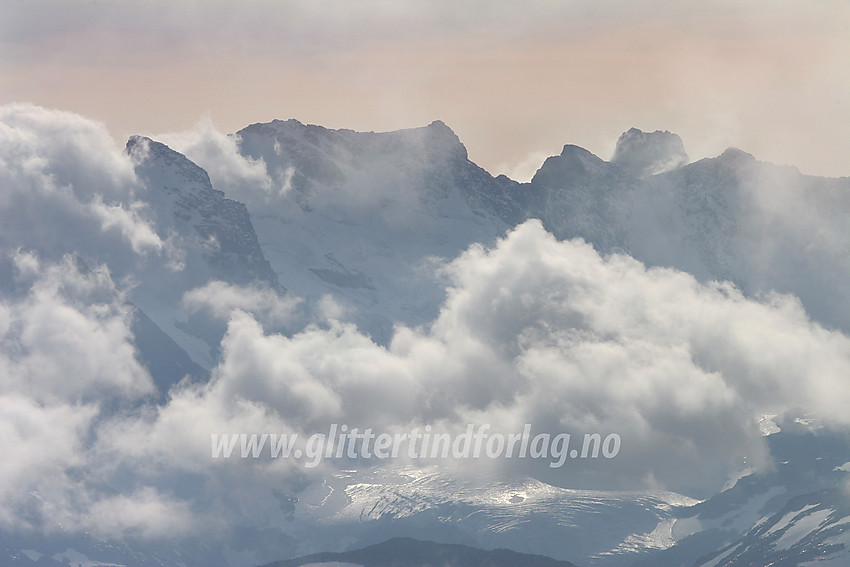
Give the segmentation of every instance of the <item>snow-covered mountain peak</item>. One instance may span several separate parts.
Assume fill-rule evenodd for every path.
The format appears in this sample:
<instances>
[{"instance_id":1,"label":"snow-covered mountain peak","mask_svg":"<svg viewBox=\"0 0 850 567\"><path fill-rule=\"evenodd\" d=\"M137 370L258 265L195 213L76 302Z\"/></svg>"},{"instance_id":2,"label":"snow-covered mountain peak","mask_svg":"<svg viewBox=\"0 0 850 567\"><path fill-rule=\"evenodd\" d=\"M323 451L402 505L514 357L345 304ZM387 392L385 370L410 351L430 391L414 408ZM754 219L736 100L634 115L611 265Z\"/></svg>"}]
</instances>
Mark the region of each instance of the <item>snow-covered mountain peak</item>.
<instances>
[{"instance_id":1,"label":"snow-covered mountain peak","mask_svg":"<svg viewBox=\"0 0 850 567\"><path fill-rule=\"evenodd\" d=\"M130 137L124 150L135 162L137 171L143 171L156 176L163 186L171 190L179 190L187 188L194 192L214 192L218 198L222 198L224 194L213 189L208 173L182 154L161 143L144 136L135 135Z\"/></svg>"},{"instance_id":2,"label":"snow-covered mountain peak","mask_svg":"<svg viewBox=\"0 0 850 567\"><path fill-rule=\"evenodd\" d=\"M356 163L366 157L403 158L419 160L423 158L435 165L446 160L455 162L467 160L467 150L455 132L441 120L435 120L426 126L386 132L359 132L348 129L333 129L302 123L294 118L250 125L237 133L244 146L252 147L251 141L260 138L274 142L274 155L281 157L300 158L307 152L321 154L321 158L315 157L316 173L333 165L338 167ZM325 184L339 183L339 175L323 175ZM291 154L297 147L302 156ZM266 159L266 163L280 161L275 159Z\"/></svg>"},{"instance_id":3,"label":"snow-covered mountain peak","mask_svg":"<svg viewBox=\"0 0 850 567\"><path fill-rule=\"evenodd\" d=\"M381 133L331 129L303 124L295 120L277 121L264 124L253 124L237 133L240 150L247 158L264 161L275 185L281 186L280 197L286 192L304 211L348 206L360 210L384 208L384 218L405 216L410 210L438 202L462 198L474 201L473 195L481 184L492 184L492 177L469 161L466 149L454 132L443 122L435 121L427 126Z\"/></svg>"},{"instance_id":4,"label":"snow-covered mountain peak","mask_svg":"<svg viewBox=\"0 0 850 567\"><path fill-rule=\"evenodd\" d=\"M147 190L146 200L155 217L157 233L170 238L173 245L179 248L188 272L198 284L211 276L227 281L248 282L259 281L277 287L277 281L262 253L245 204L226 198L224 192L213 188L208 173L185 156L164 144L142 136L134 136L129 139L125 150L135 162L135 171Z\"/></svg>"},{"instance_id":5,"label":"snow-covered mountain peak","mask_svg":"<svg viewBox=\"0 0 850 567\"><path fill-rule=\"evenodd\" d=\"M444 292L438 284L415 275L431 257L454 257L473 242L490 242L508 226L504 220L518 209L506 194L515 184L497 180L468 160L466 150L455 133L440 120L423 127L380 133L328 129L291 120L252 125L236 133L242 156L265 164L273 185L282 188L270 199L246 200L262 246L282 282L296 294L310 298L318 293L329 293L356 309L355 321L375 338L388 338L394 320L419 325L433 316Z\"/></svg>"},{"instance_id":6,"label":"snow-covered mountain peak","mask_svg":"<svg viewBox=\"0 0 850 567\"><path fill-rule=\"evenodd\" d=\"M668 131L644 132L636 128L632 128L619 137L611 162L619 164L622 168L632 175L641 178L673 170L687 164L689 160L680 137Z\"/></svg>"}]
</instances>

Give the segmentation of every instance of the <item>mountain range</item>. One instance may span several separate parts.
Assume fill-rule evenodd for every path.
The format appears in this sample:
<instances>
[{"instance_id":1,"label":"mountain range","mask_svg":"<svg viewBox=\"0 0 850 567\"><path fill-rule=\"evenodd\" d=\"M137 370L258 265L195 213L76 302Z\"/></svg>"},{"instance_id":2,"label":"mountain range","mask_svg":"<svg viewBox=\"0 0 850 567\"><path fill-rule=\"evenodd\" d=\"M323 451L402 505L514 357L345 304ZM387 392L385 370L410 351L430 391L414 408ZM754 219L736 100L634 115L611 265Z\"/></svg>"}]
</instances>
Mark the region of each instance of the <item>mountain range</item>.
<instances>
[{"instance_id":1,"label":"mountain range","mask_svg":"<svg viewBox=\"0 0 850 567\"><path fill-rule=\"evenodd\" d=\"M388 133L357 132L276 120L248 126L227 138L244 164L264 171L264 186L258 190L249 177L228 179L212 157L194 147L179 151L149 137L131 136L122 156L132 164L126 193L109 194L57 166L45 174L58 189L46 198L17 188L4 197L0 247L13 253L0 261L0 292L6 305L35 296L20 252L30 250L45 264L73 255L75 272L87 277L106 265L119 302L126 307L135 358L153 380L148 397L97 402L98 420L124 433L114 416L134 415L153 425L185 396L202 399L223 384L223 399L276 399L277 392L247 380L231 387L226 376L235 365L248 364L247 376L268 370L236 356L241 352L236 311L249 312L277 342L262 349L294 348L296 338L317 328L353 343L367 366L369 348L397 356L411 335L434 341L464 291L448 264L499 248L507 234L536 222L557 241L589 245L605 262L637 261L653 274L686 273L697 286L719 286L734 302L758 301L810 317L805 324L833 337L850 332L850 180L805 176L794 167L770 164L732 147L717 157L690 162L681 139L671 132L630 129L621 136L610 162L572 144L545 161L528 184L492 175L472 162L457 135L444 122ZM763 417L767 466L742 465L727 485L707 493L678 488L572 486L572 481L527 471L457 473L449 467L403 463L322 470L320 482L287 470L271 512L229 502L239 520L221 541L210 541L196 531L182 539L146 534L142 528L113 539L92 528L75 531L43 491L29 488L25 513L30 531L18 527L0 529L3 565L31 565L461 565L711 566L847 564L849 442L848 430L797 408ZM111 498L136 482L161 482L160 490L192 502L240 481L235 465L211 481L196 469L165 473L119 464L108 478L78 465L67 475L94 500ZM320 421L321 408L309 406L318 390L301 395L295 383L286 393L293 421L306 430ZM423 417L447 421L458 412L434 398L424 402ZM696 352L691 356L711 372L725 366ZM218 516L224 508L197 507L202 515ZM476 409L476 385L462 407ZM314 368L340 373L316 358ZM295 365L273 370L299 376ZM113 449L95 452L108 463ZM23 187L23 174L5 182Z\"/></svg>"}]
</instances>

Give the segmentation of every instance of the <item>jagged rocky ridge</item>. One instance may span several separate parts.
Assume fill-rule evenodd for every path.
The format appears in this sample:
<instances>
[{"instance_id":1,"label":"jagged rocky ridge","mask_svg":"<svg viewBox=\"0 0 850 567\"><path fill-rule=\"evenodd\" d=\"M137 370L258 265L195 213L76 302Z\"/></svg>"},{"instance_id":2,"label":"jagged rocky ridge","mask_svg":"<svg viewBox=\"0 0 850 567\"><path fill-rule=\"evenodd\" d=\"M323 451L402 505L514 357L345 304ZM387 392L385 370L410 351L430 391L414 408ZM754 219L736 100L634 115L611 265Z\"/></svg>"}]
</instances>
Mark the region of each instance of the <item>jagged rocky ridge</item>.
<instances>
[{"instance_id":1,"label":"jagged rocky ridge","mask_svg":"<svg viewBox=\"0 0 850 567\"><path fill-rule=\"evenodd\" d=\"M427 255L450 257L474 241L487 243L507 228L529 218L541 218L545 227L559 238L583 238L603 253L624 252L652 266L670 266L690 272L702 280L731 280L749 295L773 291L796 294L817 321L846 330L850 315L850 299L842 284L850 275L850 263L830 245L850 228L848 217L840 212L850 209L850 181L801 175L795 168L764 163L737 149L689 164L680 138L668 132L644 133L632 128L621 137L610 163L577 146L565 145L560 155L548 158L530 182L522 185L501 176L495 178L468 160L465 148L446 125L438 121L425 128L379 134L329 130L292 121L252 125L237 133L243 155L262 160L281 185L288 179L292 190L275 203L247 203L267 256L282 280L297 292L307 292L312 285L295 283L307 272L347 295L354 303L378 313L382 312L381 287L396 296L421 297L422 293L371 262L378 255L401 257L411 271ZM386 307L385 316L360 322L380 340L385 337L388 320L416 324L429 320L433 310L406 302ZM301 250L294 255L287 249L278 253L278 238ZM320 249L306 250L304 241L326 240ZM424 294L432 305L440 293L433 288ZM829 264L835 271L827 276L814 266ZM796 273L788 274L788 265L800 266ZM812 232L812 217L821 218ZM293 266L292 255L305 263Z\"/></svg>"}]
</instances>

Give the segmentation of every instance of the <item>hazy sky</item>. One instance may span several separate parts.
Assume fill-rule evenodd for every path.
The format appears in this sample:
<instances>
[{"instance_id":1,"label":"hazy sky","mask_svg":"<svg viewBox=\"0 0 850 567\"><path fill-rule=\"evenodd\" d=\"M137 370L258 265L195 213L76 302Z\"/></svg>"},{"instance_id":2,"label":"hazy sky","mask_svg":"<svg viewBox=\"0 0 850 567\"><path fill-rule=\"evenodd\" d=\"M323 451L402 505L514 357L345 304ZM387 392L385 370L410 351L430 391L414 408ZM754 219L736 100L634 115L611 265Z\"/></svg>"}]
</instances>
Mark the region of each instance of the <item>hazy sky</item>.
<instances>
[{"instance_id":1,"label":"hazy sky","mask_svg":"<svg viewBox=\"0 0 850 567\"><path fill-rule=\"evenodd\" d=\"M665 1L452 1L322 0L291 2L265 0L231 1L5 0L0 5L0 103L23 101L76 112L104 122L119 141L133 133L153 134L188 129L205 115L220 129L231 132L253 122L292 118L329 127L376 131L418 126L440 118L458 132L472 159L490 171L526 176L566 143L578 143L608 160L620 133L633 126L646 130L665 129L681 134L690 157L714 156L730 145L743 148L763 160L796 164L806 173L850 176L850 4L845 0Z\"/></svg>"}]
</instances>

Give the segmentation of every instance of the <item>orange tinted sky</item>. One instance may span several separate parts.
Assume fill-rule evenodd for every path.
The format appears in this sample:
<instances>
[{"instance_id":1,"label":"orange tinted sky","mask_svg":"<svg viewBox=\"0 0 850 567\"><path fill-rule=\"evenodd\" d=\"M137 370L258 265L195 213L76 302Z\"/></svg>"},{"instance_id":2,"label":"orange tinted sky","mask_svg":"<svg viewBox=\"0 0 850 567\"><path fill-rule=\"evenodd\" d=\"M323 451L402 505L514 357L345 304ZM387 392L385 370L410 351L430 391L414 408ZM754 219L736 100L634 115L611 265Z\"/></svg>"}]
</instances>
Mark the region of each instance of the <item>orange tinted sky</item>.
<instances>
[{"instance_id":1,"label":"orange tinted sky","mask_svg":"<svg viewBox=\"0 0 850 567\"><path fill-rule=\"evenodd\" d=\"M738 146L764 160L798 165L805 173L850 176L850 4L843 0L708 2L629 1L430 2L316 0L309 2L146 1L7 0L0 8L0 103L23 101L74 111L105 122L119 141L133 133L153 134L189 128L206 114L223 131L232 132L252 122L294 117L305 122L364 130L385 130L423 125L439 117L451 126L466 145L472 159L491 171L524 175L567 142L581 145L608 159L619 134L633 126L646 130L667 129L680 134L692 159L718 154L729 145Z\"/></svg>"}]
</instances>

